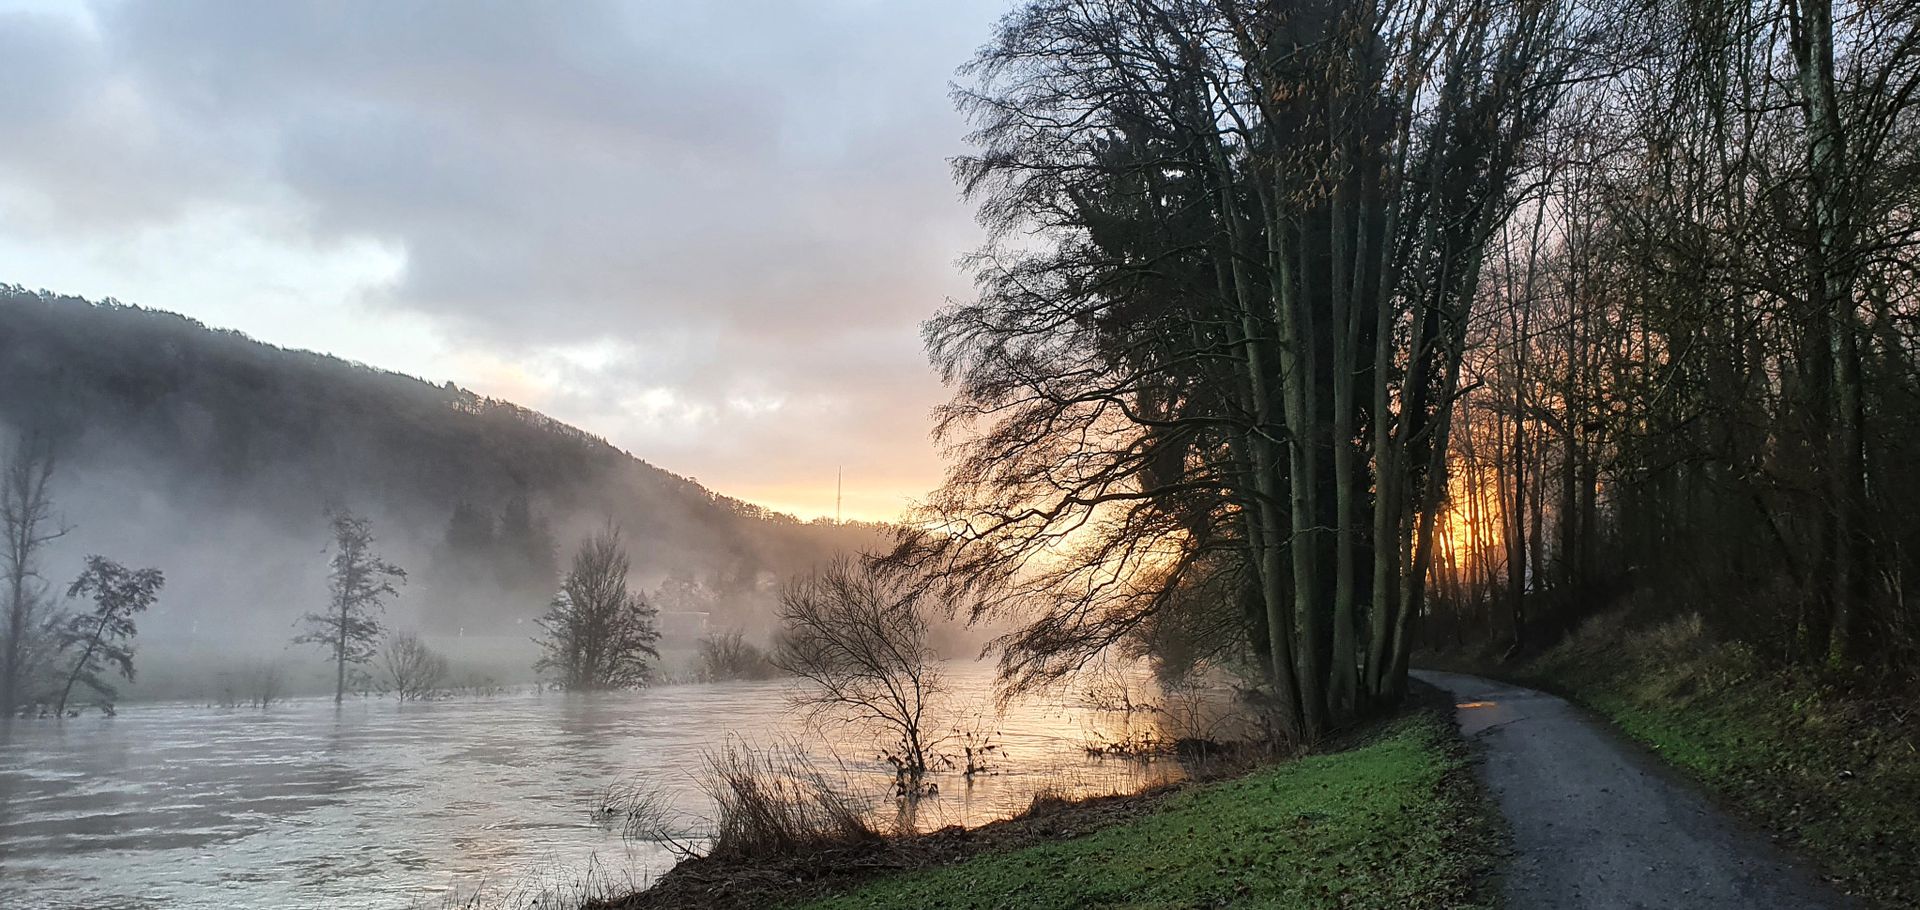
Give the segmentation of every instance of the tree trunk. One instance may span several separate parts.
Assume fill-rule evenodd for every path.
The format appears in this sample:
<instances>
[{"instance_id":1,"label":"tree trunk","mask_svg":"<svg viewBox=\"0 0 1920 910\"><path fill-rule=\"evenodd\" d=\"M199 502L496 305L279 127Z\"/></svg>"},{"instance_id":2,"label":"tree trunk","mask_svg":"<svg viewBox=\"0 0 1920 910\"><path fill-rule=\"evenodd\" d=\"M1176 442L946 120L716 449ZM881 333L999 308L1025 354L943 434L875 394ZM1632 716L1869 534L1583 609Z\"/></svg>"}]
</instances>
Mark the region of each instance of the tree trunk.
<instances>
[{"instance_id":1,"label":"tree trunk","mask_svg":"<svg viewBox=\"0 0 1920 910\"><path fill-rule=\"evenodd\" d=\"M346 655L345 653L348 618L346 605L343 601L339 606L340 611L337 620L336 659L336 689L335 702L337 707L343 703L344 693Z\"/></svg>"},{"instance_id":2,"label":"tree trunk","mask_svg":"<svg viewBox=\"0 0 1920 910\"><path fill-rule=\"evenodd\" d=\"M66 716L66 709L72 688L76 684L79 673L83 671L99 643L106 621L103 617L80 657L76 662L65 683L54 715L62 718Z\"/></svg>"},{"instance_id":3,"label":"tree trunk","mask_svg":"<svg viewBox=\"0 0 1920 910\"><path fill-rule=\"evenodd\" d=\"M1830 619L1827 658L1830 665L1841 665L1853 658L1860 593L1860 535L1864 495L1864 459L1862 449L1862 398L1851 263L1844 261L1849 247L1847 183L1848 154L1836 90L1832 0L1799 0L1794 6L1794 47L1805 117L1812 229L1808 259L1808 291L1812 310L1827 319L1830 463L1827 469L1831 516L1827 599Z\"/></svg>"}]
</instances>

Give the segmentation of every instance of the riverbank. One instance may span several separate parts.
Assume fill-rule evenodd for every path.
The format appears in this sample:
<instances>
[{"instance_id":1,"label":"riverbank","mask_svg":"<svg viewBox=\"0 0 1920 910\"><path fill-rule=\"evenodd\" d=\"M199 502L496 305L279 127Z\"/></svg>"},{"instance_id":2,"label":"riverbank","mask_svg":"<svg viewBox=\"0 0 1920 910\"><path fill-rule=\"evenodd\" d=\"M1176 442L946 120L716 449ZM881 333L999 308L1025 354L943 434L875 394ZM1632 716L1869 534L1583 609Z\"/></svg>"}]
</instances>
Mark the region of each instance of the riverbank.
<instances>
[{"instance_id":1,"label":"riverbank","mask_svg":"<svg viewBox=\"0 0 1920 910\"><path fill-rule=\"evenodd\" d=\"M1555 692L1597 713L1705 786L1733 811L1774 836L1781 845L1807 856L1840 888L1885 908L1920 906L1920 692L1899 692L1881 682L1767 668L1745 645L1713 640L1697 618L1680 619L1648 631L1633 631L1622 613L1595 618L1547 652L1511 665L1467 661L1463 668Z\"/></svg>"},{"instance_id":2,"label":"riverbank","mask_svg":"<svg viewBox=\"0 0 1920 910\"><path fill-rule=\"evenodd\" d=\"M868 908L1066 908L1121 905L1321 908L1492 907L1491 868L1498 851L1498 830L1446 709L1427 705L1350 737L1334 751L1256 768L1224 780L1170 786L1139 795L1040 805L1024 816L969 831L949 829L929 835L835 848L832 852L750 867L695 860L676 868L651 889L593 906L599 910L648 910L672 907L778 907L811 910L864 910Z\"/></svg>"}]
</instances>

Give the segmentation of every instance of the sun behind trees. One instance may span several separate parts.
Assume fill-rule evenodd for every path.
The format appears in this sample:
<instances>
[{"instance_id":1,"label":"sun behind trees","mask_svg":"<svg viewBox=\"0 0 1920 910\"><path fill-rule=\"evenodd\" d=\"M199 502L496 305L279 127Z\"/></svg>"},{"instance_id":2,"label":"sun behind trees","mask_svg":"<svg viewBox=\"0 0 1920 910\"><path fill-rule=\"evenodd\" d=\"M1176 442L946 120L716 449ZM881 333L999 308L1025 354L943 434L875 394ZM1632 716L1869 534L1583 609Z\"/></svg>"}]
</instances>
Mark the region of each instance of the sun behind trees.
<instances>
[{"instance_id":1,"label":"sun behind trees","mask_svg":"<svg viewBox=\"0 0 1920 910\"><path fill-rule=\"evenodd\" d=\"M941 435L961 439L958 461L920 519L939 532L910 540L896 557L939 567L990 595L983 604L1026 603L1039 613L1004 641L1003 669L1017 686L1060 678L1105 649L1175 626L1216 630L1200 656L1238 655L1263 669L1277 726L1286 739L1309 739L1403 694L1413 618L1424 609L1456 389L1488 240L1510 212L1538 128L1570 81L1579 78L1607 39L1588 6L1551 0L1276 6L1238 1L1041 2L1014 11L969 70L974 82L960 93L980 150L956 168L996 241L973 258L979 298L947 309L926 328L931 354L956 394L938 415Z\"/></svg>"},{"instance_id":2,"label":"sun behind trees","mask_svg":"<svg viewBox=\"0 0 1920 910\"><path fill-rule=\"evenodd\" d=\"M1650 4L1642 21L1649 49L1613 78L1579 87L1551 128L1526 205L1494 240L1484 320L1474 326L1452 482L1460 533L1452 539L1435 626L1448 645L1490 637L1517 650L1550 644L1562 629L1635 590L1643 621L1703 612L1714 635L1745 641L1765 664L1911 675L1920 655L1920 617L1906 592L1920 567L1919 447L1909 427L1920 414L1920 351L1912 328L1920 314L1920 117L1920 2L1843 4L1796 0L1786 3Z\"/></svg>"},{"instance_id":3,"label":"sun behind trees","mask_svg":"<svg viewBox=\"0 0 1920 910\"><path fill-rule=\"evenodd\" d=\"M659 654L654 644L660 636L655 623L656 610L637 592L629 590L630 561L622 543L620 529L611 523L585 542L576 553L561 589L537 623L546 635L538 642L544 650L534 669L550 676L556 686L569 690L598 690L640 687L652 681Z\"/></svg>"}]
</instances>

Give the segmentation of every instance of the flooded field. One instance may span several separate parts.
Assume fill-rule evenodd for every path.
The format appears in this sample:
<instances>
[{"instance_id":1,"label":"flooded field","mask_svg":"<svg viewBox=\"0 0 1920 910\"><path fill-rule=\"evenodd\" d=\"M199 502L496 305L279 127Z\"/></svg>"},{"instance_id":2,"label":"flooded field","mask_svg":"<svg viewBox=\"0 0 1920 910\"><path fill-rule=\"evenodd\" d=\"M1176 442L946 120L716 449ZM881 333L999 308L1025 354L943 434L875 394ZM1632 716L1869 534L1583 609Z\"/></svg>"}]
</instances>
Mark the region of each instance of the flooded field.
<instances>
[{"instance_id":1,"label":"flooded field","mask_svg":"<svg viewBox=\"0 0 1920 910\"><path fill-rule=\"evenodd\" d=\"M636 784L660 792L696 827L708 808L698 780L707 752L733 741L754 745L792 738L863 791L884 794L889 777L872 741L844 728L810 726L788 707L785 681L671 686L604 694L521 693L409 703L385 699L352 700L337 712L329 699L296 699L265 711L170 704L127 706L118 717L15 722L0 743L0 906L26 908L434 908L480 894L500 899L575 890L585 882L641 885L673 864L669 850L596 821L592 808L610 784ZM1154 723L1149 715L1091 708L1069 693L994 710L987 667L950 667L959 727L992 734L994 773L967 781L956 773L939 776L940 794L923 803L916 825L978 824L1018 812L1043 788L1083 794L1127 791L1181 774L1176 763L1089 757L1085 746L1123 739Z\"/></svg>"}]
</instances>

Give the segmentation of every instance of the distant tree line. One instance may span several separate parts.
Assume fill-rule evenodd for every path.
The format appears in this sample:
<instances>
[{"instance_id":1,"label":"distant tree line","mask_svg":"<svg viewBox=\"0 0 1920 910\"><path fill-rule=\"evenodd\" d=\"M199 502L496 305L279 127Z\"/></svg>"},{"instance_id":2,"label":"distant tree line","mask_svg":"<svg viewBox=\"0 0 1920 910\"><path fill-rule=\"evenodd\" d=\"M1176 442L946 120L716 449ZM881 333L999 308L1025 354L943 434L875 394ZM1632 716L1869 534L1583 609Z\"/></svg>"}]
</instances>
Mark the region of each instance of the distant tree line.
<instances>
[{"instance_id":1,"label":"distant tree line","mask_svg":"<svg viewBox=\"0 0 1920 910\"><path fill-rule=\"evenodd\" d=\"M86 556L84 569L59 598L42 571L50 549L73 529L62 522L54 498L57 447L45 433L19 432L0 469L0 534L5 534L0 569L4 576L4 625L0 627L0 719L21 716L68 717L85 704L113 714L118 693L113 677L134 680L137 619L157 602L166 580L157 568L132 569L100 555ZM381 617L384 601L395 594L406 573L377 554L370 522L344 509L327 515L331 534L327 607L304 617L305 628L293 641L320 645L335 668L334 700L341 703L352 684L362 683L360 669L380 655L384 680L363 680L371 685L386 684L402 699L426 697L440 691L448 674L447 661L410 632L388 635ZM256 707L266 708L282 696L279 668L269 665L251 670L247 696ZM231 691L222 697L236 705L239 699Z\"/></svg>"},{"instance_id":2,"label":"distant tree line","mask_svg":"<svg viewBox=\"0 0 1920 910\"><path fill-rule=\"evenodd\" d=\"M61 522L54 503L55 449L43 434L21 434L0 471L0 531L4 531L4 635L0 637L0 718L24 713L67 717L77 691L111 714L116 691L110 676L134 679L135 618L155 604L166 579L157 568L130 569L102 556L88 556L84 572L66 588L66 600L91 598L90 609L66 609L41 573L48 549L72 530ZM435 697L444 691L450 665L415 632L389 630L383 613L408 573L379 554L371 521L343 508L326 514L329 532L327 594L323 608L306 614L292 643L318 646L333 669L333 700L341 705L350 691L386 690L403 701ZM535 668L561 688L576 690L622 689L647 685L657 678L657 611L628 583L632 569L619 527L611 523L582 544L538 624L542 654ZM498 524L468 505L457 508L448 533L449 545L468 555L481 555L503 545L513 557L499 583L539 578L552 558L549 532L520 499L506 507ZM247 697L265 709L280 697L281 676L270 668L249 683ZM760 672L746 657L765 654L734 640L725 649L727 669L748 675Z\"/></svg>"},{"instance_id":3,"label":"distant tree line","mask_svg":"<svg viewBox=\"0 0 1920 910\"><path fill-rule=\"evenodd\" d=\"M524 495L514 495L496 511L463 499L454 505L428 571L426 596L433 618L441 624L461 628L471 624L484 628L469 606L475 601L510 603L546 600L555 591L559 581L555 538L547 517L534 511Z\"/></svg>"}]
</instances>

